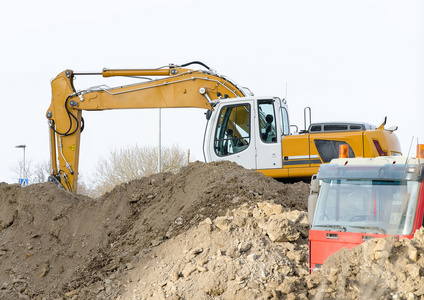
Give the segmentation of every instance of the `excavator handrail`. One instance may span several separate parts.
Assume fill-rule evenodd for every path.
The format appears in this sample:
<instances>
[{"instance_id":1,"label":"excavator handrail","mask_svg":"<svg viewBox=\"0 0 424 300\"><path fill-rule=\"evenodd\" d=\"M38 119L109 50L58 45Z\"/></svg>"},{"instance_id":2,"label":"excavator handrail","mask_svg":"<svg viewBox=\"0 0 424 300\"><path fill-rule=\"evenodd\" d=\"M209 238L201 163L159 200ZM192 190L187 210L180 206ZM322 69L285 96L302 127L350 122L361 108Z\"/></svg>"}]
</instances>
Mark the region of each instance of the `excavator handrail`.
<instances>
[{"instance_id":1,"label":"excavator handrail","mask_svg":"<svg viewBox=\"0 0 424 300\"><path fill-rule=\"evenodd\" d=\"M139 88L131 90L127 90L115 93L111 92L112 90L119 89L118 87L112 87L107 89L99 87L98 85L99 89L98 91L103 91L113 96L113 95L117 95L132 92L138 91L146 89L155 88L166 85L170 84L166 82L163 82L163 83L155 85L144 87ZM178 81L173 81L172 84L178 83L195 80L196 79L201 79L203 80L215 82L220 85L221 85L229 90L228 91L232 93L235 97L239 97L235 91L231 90L224 84L218 80L211 79L198 77L193 76L193 77L187 79L183 79ZM77 95L88 93L95 92L97 91L92 89L94 87L91 87L90 89L77 91L76 95ZM244 88L240 88L240 91L243 92L243 96L247 96L247 95L244 90ZM130 87L136 85L140 85L138 84L135 84L131 85L127 85L123 87Z\"/></svg>"}]
</instances>

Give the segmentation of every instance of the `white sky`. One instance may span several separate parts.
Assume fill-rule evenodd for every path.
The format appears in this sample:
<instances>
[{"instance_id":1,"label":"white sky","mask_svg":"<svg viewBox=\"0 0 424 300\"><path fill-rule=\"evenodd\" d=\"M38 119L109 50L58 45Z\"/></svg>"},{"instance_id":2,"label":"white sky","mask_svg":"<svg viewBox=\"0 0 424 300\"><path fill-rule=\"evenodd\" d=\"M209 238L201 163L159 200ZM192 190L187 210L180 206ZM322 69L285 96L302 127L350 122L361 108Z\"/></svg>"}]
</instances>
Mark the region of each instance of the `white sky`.
<instances>
[{"instance_id":1,"label":"white sky","mask_svg":"<svg viewBox=\"0 0 424 300\"><path fill-rule=\"evenodd\" d=\"M361 121L377 125L387 115L387 126L399 125L397 133L405 155L414 136L424 143L424 3L420 1L363 0L355 1L303 1L267 0L261 1L239 0L197 1L191 0L177 1L165 0L83 1L23 0L4 3L0 25L1 64L0 75L2 113L0 119L0 182L16 183L19 179L11 170L22 158L22 149L16 149L15 145L26 144L26 158L34 164L49 159L48 129L45 114L51 100L50 80L67 68L77 71L99 71L103 68L154 68L172 63L182 64L195 60L199 60L242 85L250 88L255 95L285 96L287 83L291 123L303 128L303 108L308 105L312 110L312 121ZM80 173L87 181L100 155L105 157L113 148L135 144L157 146L158 110L126 110L82 113L86 121L81 143ZM184 149L190 149L193 157L203 161L202 142L205 119L202 110L192 109L164 110L162 116L162 146L177 144ZM88 88L79 76L75 83L77 89ZM108 83L107 79L98 78L95 83Z\"/></svg>"}]
</instances>

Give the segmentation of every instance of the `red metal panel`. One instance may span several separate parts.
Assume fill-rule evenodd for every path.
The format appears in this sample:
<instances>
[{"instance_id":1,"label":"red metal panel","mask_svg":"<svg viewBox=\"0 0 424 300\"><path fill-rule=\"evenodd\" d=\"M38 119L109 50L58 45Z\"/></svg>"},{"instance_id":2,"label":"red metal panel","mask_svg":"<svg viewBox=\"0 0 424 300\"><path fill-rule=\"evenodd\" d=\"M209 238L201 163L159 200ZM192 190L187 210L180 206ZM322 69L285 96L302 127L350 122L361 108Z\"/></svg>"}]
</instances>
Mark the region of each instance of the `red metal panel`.
<instances>
[{"instance_id":1,"label":"red metal panel","mask_svg":"<svg viewBox=\"0 0 424 300\"><path fill-rule=\"evenodd\" d=\"M352 248L363 243L363 236L369 236L375 238L379 238L387 236L383 234L374 234L360 233L346 232L324 231L314 230L310 230L309 234L310 254L310 268L314 269L316 264L322 265L327 258L331 255L337 252L343 248L351 249ZM337 239L335 238L328 237L328 235L337 235Z\"/></svg>"}]
</instances>

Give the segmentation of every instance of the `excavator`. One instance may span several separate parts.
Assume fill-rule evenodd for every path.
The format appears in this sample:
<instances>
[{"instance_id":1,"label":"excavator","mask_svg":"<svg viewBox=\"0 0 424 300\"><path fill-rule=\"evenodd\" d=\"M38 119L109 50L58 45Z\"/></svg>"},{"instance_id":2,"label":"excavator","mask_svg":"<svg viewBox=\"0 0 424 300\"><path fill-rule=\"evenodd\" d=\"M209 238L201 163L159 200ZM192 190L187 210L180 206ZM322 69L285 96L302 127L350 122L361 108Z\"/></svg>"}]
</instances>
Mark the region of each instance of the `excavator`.
<instances>
[{"instance_id":1,"label":"excavator","mask_svg":"<svg viewBox=\"0 0 424 300\"><path fill-rule=\"evenodd\" d=\"M204 108L207 121L203 145L203 149L205 162L225 160L233 161L246 168L256 170L276 179L300 179L309 178L318 171L320 165L338 156L339 145L347 145L350 157L368 157L401 155L400 145L395 134L396 126L385 129L386 118L379 127L361 122L344 122L312 123L306 128L306 115L311 112L309 107L305 108L305 129L299 130L295 124L290 126L287 101L274 96L255 96L248 88L240 86L232 80L210 68L202 62L195 61L181 65L169 65L153 69L104 69L100 72L75 72L69 69L62 72L51 81L52 99L46 114L50 131L51 173L49 180L70 191L76 192L79 166L80 139L84 126L82 111L96 111L117 109L168 108ZM74 85L74 81L77 76L93 76L135 78L140 82L111 88L103 85L77 90ZM200 69L186 68L192 65L201 65Z\"/></svg>"}]
</instances>

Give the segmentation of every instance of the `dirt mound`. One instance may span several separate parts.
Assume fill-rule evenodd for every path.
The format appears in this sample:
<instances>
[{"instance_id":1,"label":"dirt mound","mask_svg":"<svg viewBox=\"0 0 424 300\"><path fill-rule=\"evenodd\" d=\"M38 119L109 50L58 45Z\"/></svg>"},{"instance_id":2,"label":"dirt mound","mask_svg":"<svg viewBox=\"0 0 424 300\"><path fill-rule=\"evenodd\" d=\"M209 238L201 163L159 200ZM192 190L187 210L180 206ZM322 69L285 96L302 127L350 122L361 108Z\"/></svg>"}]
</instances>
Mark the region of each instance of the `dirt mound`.
<instances>
[{"instance_id":1,"label":"dirt mound","mask_svg":"<svg viewBox=\"0 0 424 300\"><path fill-rule=\"evenodd\" d=\"M234 163L224 162L207 164L196 162L183 169L177 174L160 174L121 185L99 199L93 199L61 190L51 183L40 184L22 188L17 185L0 184L0 254L1 258L0 289L0 299L55 299L59 297L85 299L101 298L108 299L121 298L132 279L133 274L139 274L139 269L151 264L149 253L166 243L171 245L176 238L198 227L200 222L207 220L215 221L217 217L227 215L234 209L242 206L255 207L256 203L264 201L281 205L283 211L294 210L305 211L308 191L308 185L304 183L285 185L254 171L244 169ZM169 247L175 250L181 249L179 244ZM300 240L305 238L304 228ZM226 240L222 237L222 243L229 244Z\"/></svg>"},{"instance_id":2,"label":"dirt mound","mask_svg":"<svg viewBox=\"0 0 424 300\"><path fill-rule=\"evenodd\" d=\"M269 202L261 202L254 205L246 204L229 212L226 216L218 217L213 220L207 218L195 227L139 256L137 262L131 264L135 271L126 276L123 299L261 299L287 297L299 280L308 274L307 230L308 226L306 213L301 211L283 211L282 206Z\"/></svg>"},{"instance_id":3,"label":"dirt mound","mask_svg":"<svg viewBox=\"0 0 424 300\"><path fill-rule=\"evenodd\" d=\"M308 229L306 207L309 186L305 183L283 184L254 171L244 169L234 163L224 162L206 164L197 162L184 168L177 174L159 174L121 185L99 199L93 199L61 190L52 183L33 185L23 188L18 185L0 184L0 299L213 299L424 299L424 229L419 230L412 240L398 240L393 237L371 240L350 250L345 249L328 258L322 268L310 275L308 271Z\"/></svg>"}]
</instances>

